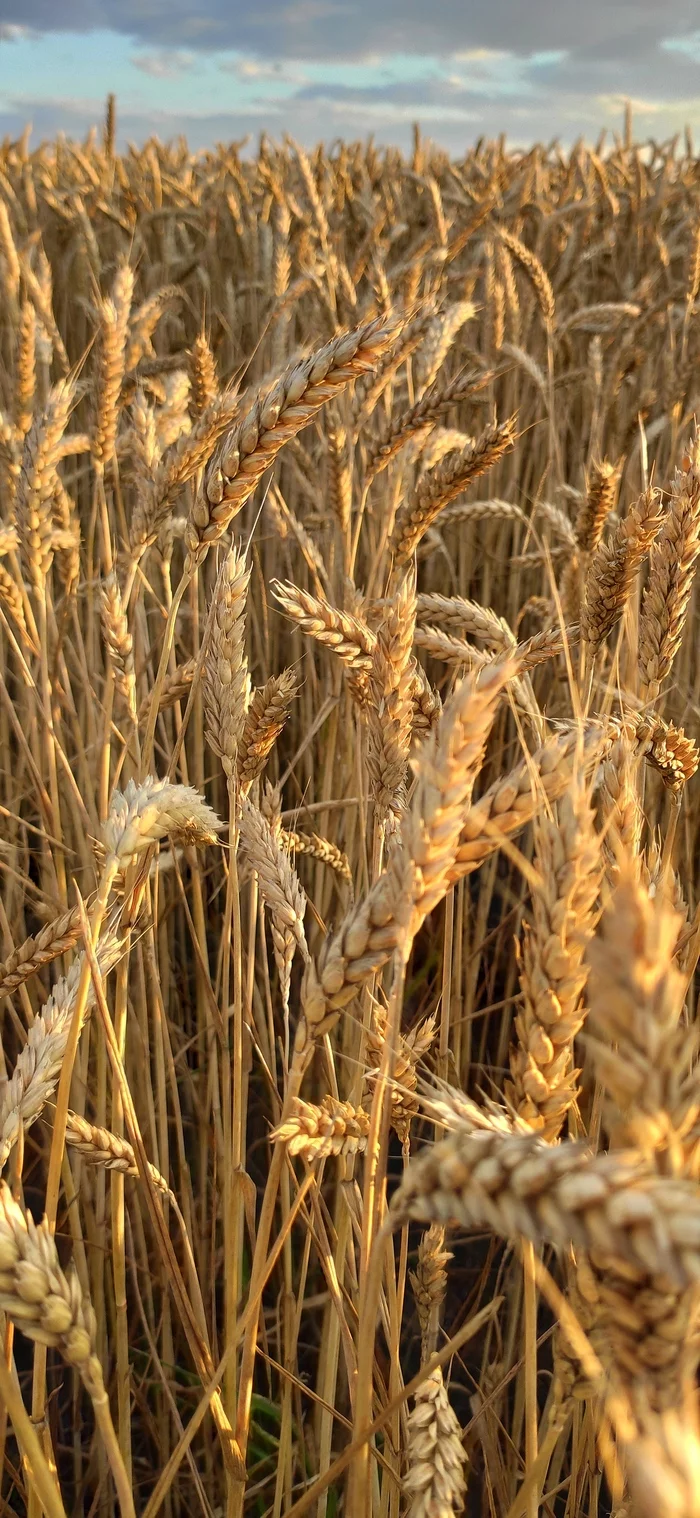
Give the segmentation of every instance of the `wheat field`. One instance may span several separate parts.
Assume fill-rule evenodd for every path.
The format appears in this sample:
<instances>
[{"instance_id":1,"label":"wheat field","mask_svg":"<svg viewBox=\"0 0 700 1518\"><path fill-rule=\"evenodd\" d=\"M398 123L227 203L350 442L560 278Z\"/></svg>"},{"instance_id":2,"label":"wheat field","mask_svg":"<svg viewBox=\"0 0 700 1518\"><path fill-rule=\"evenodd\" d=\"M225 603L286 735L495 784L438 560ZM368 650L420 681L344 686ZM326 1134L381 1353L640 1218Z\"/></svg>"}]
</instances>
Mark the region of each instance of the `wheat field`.
<instances>
[{"instance_id":1,"label":"wheat field","mask_svg":"<svg viewBox=\"0 0 700 1518\"><path fill-rule=\"evenodd\" d=\"M601 144L515 150L484 140L455 160L415 134L412 154L343 142L308 154L292 140L190 153L184 140L116 151L114 102L88 141L0 145L0 806L2 1057L0 1068L0 1501L4 1514L322 1518L692 1518L700 1513L700 1066L695 972L700 952L698 768L700 481L700 167L691 141Z\"/></svg>"}]
</instances>

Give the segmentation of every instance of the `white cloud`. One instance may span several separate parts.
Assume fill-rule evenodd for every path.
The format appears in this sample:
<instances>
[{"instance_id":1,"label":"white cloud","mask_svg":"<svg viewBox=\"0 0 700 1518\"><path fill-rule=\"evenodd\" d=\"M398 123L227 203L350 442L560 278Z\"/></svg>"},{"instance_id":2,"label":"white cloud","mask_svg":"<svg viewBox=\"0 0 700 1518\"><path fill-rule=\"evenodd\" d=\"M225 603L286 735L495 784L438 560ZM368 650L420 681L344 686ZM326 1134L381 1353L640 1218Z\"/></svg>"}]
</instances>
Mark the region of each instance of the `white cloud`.
<instances>
[{"instance_id":1,"label":"white cloud","mask_svg":"<svg viewBox=\"0 0 700 1518\"><path fill-rule=\"evenodd\" d=\"M314 106L336 118L340 117L363 121L370 131L373 122L402 124L422 121L474 123L480 119L478 113L471 109L434 102L416 101L407 103L396 101L373 99L371 103L366 100L349 99L346 95L340 99L320 94L314 97Z\"/></svg>"},{"instance_id":2,"label":"white cloud","mask_svg":"<svg viewBox=\"0 0 700 1518\"><path fill-rule=\"evenodd\" d=\"M302 66L277 60L267 61L249 58L222 61L219 65L221 71L235 74L240 79L244 81L254 80L293 83L301 85L307 83L308 77Z\"/></svg>"},{"instance_id":3,"label":"white cloud","mask_svg":"<svg viewBox=\"0 0 700 1518\"><path fill-rule=\"evenodd\" d=\"M9 42L11 43L26 40L36 35L33 28L22 24L9 22L0 22L0 42Z\"/></svg>"},{"instance_id":4,"label":"white cloud","mask_svg":"<svg viewBox=\"0 0 700 1518\"><path fill-rule=\"evenodd\" d=\"M672 113L674 117L683 116L689 121L697 120L700 109L700 97L694 97L669 100L656 100L620 94L602 94L595 97L595 103L603 114L614 118L620 116L628 105L634 117L663 117Z\"/></svg>"},{"instance_id":5,"label":"white cloud","mask_svg":"<svg viewBox=\"0 0 700 1518\"><path fill-rule=\"evenodd\" d=\"M195 55L183 50L161 49L157 51L142 54L134 55L131 60L134 66L151 77L157 79L174 77L193 68L196 62Z\"/></svg>"},{"instance_id":6,"label":"white cloud","mask_svg":"<svg viewBox=\"0 0 700 1518\"><path fill-rule=\"evenodd\" d=\"M509 55L505 51L483 47L456 51L451 54L451 61L458 63L496 63Z\"/></svg>"}]
</instances>

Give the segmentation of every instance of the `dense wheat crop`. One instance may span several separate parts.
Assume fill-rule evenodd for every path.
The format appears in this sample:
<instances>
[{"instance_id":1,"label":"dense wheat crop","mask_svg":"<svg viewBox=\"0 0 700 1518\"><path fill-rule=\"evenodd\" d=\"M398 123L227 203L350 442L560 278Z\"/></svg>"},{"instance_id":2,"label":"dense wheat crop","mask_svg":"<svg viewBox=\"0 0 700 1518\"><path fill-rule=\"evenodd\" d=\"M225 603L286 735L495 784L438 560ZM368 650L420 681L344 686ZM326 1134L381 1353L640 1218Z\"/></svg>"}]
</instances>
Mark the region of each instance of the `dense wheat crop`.
<instances>
[{"instance_id":1,"label":"dense wheat crop","mask_svg":"<svg viewBox=\"0 0 700 1518\"><path fill-rule=\"evenodd\" d=\"M90 141L0 146L0 838L1 904L0 1472L6 1513L392 1518L681 1517L699 1514L700 1067L694 974L700 951L696 729L700 712L696 572L700 539L700 160L674 142L516 151L483 141L457 161L416 138L412 157L349 143L307 154L293 142L191 154L184 142L115 152L113 111Z\"/></svg>"}]
</instances>

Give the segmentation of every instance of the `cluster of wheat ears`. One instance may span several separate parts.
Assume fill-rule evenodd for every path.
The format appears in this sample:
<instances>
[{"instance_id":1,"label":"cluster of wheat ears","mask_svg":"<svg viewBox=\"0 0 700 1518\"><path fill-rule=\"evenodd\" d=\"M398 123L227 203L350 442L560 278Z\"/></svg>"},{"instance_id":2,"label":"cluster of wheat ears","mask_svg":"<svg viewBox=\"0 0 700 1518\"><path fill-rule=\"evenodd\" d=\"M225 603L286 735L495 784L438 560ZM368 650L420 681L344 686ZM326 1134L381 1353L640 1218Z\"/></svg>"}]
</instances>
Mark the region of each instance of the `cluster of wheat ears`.
<instances>
[{"instance_id":1,"label":"cluster of wheat ears","mask_svg":"<svg viewBox=\"0 0 700 1518\"><path fill-rule=\"evenodd\" d=\"M412 156L342 143L309 155L293 141L192 154L184 142L115 151L113 107L86 143L5 141L0 148L0 986L0 1480L4 1513L390 1518L579 1518L692 1518L700 1513L700 1042L694 974L700 953L696 726L700 710L695 574L700 546L700 165L690 141L528 150L483 142L457 161L416 137Z\"/></svg>"}]
</instances>

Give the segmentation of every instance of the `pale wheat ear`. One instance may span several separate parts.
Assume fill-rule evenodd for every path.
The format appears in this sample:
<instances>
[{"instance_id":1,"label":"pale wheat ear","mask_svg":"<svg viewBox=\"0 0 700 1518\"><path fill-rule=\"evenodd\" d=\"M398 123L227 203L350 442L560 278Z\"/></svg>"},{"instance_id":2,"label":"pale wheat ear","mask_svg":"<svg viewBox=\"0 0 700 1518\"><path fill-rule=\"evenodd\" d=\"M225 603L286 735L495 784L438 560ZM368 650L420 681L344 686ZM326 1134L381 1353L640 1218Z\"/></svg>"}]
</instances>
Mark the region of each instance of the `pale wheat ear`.
<instances>
[{"instance_id":1,"label":"pale wheat ear","mask_svg":"<svg viewBox=\"0 0 700 1518\"><path fill-rule=\"evenodd\" d=\"M283 1006L288 1014L292 963L297 947L306 963L310 961L304 926L306 898L289 858L262 813L247 798L243 803L240 815L241 850L251 869L256 872L262 898L269 910L274 954L278 972Z\"/></svg>"},{"instance_id":2,"label":"pale wheat ear","mask_svg":"<svg viewBox=\"0 0 700 1518\"><path fill-rule=\"evenodd\" d=\"M109 815L101 830L107 864L113 863L122 869L153 844L168 835L175 842L179 840L198 845L215 843L222 825L215 813L193 787L169 783L150 776L141 785L130 780L124 792L114 793Z\"/></svg>"}]
</instances>

